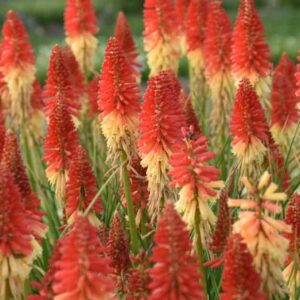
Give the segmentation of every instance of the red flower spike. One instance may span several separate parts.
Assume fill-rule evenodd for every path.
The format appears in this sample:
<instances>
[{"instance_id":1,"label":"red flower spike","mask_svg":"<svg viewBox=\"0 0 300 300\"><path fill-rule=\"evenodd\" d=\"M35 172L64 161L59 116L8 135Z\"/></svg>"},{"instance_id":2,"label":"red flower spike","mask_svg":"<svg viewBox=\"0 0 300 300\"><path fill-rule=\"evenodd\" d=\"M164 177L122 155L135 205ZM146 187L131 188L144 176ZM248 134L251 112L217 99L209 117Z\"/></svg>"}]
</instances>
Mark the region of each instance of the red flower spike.
<instances>
[{"instance_id":1,"label":"red flower spike","mask_svg":"<svg viewBox=\"0 0 300 300\"><path fill-rule=\"evenodd\" d=\"M227 245L227 249L224 255L224 269L223 274L222 285L223 291L221 295L221 300L234 300L238 299L251 300L266 300L267 296L263 293L262 293L260 288L261 284L261 279L259 275L254 268L253 263L253 257L249 252L247 248L246 244L244 244L240 235L238 234L232 234L228 239Z\"/></svg>"},{"instance_id":2,"label":"red flower spike","mask_svg":"<svg viewBox=\"0 0 300 300\"><path fill-rule=\"evenodd\" d=\"M175 8L177 15L178 22L180 23L181 30L184 31L185 31L186 27L186 21L188 10L189 5L191 1L192 0L176 0L175 3Z\"/></svg>"},{"instance_id":3,"label":"red flower spike","mask_svg":"<svg viewBox=\"0 0 300 300\"><path fill-rule=\"evenodd\" d=\"M6 135L5 140L2 156L1 163L3 165L10 171L13 176L15 184L17 185L21 196L22 201L27 211L27 216L26 218L30 220L31 224L31 228L33 229L35 238L40 241L46 230L46 226L42 223L42 219L43 213L37 208L40 206L40 202L36 195L32 190L30 186L21 155L17 139L17 136L13 132L9 131Z\"/></svg>"},{"instance_id":4,"label":"red flower spike","mask_svg":"<svg viewBox=\"0 0 300 300\"><path fill-rule=\"evenodd\" d=\"M127 60L132 68L132 72L138 77L140 77L140 73L137 69L141 67L141 64L137 62L138 55L134 40L132 36L131 30L128 22L124 13L123 12L119 12L116 24L115 32L115 36L122 50L123 50Z\"/></svg>"},{"instance_id":5,"label":"red flower spike","mask_svg":"<svg viewBox=\"0 0 300 300\"><path fill-rule=\"evenodd\" d=\"M98 191L96 178L93 172L85 150L79 145L76 150L73 154L71 158L68 175L68 180L66 184L66 213L68 217L71 217L79 211L84 212L87 208L96 195ZM100 195L93 207L92 211L98 213L102 212L101 199Z\"/></svg>"},{"instance_id":6,"label":"red flower spike","mask_svg":"<svg viewBox=\"0 0 300 300\"><path fill-rule=\"evenodd\" d=\"M135 151L136 128L138 120L139 104L140 94L136 80L123 51L115 37L109 39L106 47L104 61L102 67L98 90L98 104L101 115L102 122L101 124L103 133L107 141L109 152L109 156L115 161L119 154L120 150L124 150L129 158L135 155Z\"/></svg>"},{"instance_id":7,"label":"red flower spike","mask_svg":"<svg viewBox=\"0 0 300 300\"><path fill-rule=\"evenodd\" d=\"M115 214L111 223L108 240L106 247L107 254L110 256L113 268L116 275L121 277L123 275L127 272L131 265L129 254L129 246L122 223L118 214Z\"/></svg>"},{"instance_id":8,"label":"red flower spike","mask_svg":"<svg viewBox=\"0 0 300 300\"><path fill-rule=\"evenodd\" d=\"M164 299L183 299L196 300L203 299L202 286L198 283L201 276L198 272L198 266L196 257L190 254L192 247L188 232L183 221L175 210L173 204L169 202L166 205L163 215L159 220L157 230L154 237L155 244L150 261L155 263L149 272L151 280L149 286L150 292L149 300Z\"/></svg>"},{"instance_id":9,"label":"red flower spike","mask_svg":"<svg viewBox=\"0 0 300 300\"><path fill-rule=\"evenodd\" d=\"M38 79L37 77L33 83L33 91L31 99L31 105L34 111L35 110L39 110L39 111L43 109L44 105L42 94L42 88Z\"/></svg>"},{"instance_id":10,"label":"red flower spike","mask_svg":"<svg viewBox=\"0 0 300 300\"><path fill-rule=\"evenodd\" d=\"M91 225L87 219L79 215L76 219L72 229L64 238L63 242L59 248L60 258L55 264L57 269L54 276L54 280L53 289L57 299L73 300L90 299L112 299L113 286L109 275L111 272L109 259L103 255L104 251L103 247L100 243L98 236L97 229Z\"/></svg>"},{"instance_id":11,"label":"red flower spike","mask_svg":"<svg viewBox=\"0 0 300 300\"><path fill-rule=\"evenodd\" d=\"M150 213L154 218L159 213L161 206L160 200L163 196L166 200L172 192L167 184L169 180L167 174L169 167L169 157L176 146L182 142L182 137L181 128L185 126L185 119L179 99L181 90L179 82L173 72L169 71L161 71L158 75L154 76L149 80L147 89L144 96L144 101L142 105L142 111L140 115L140 122L139 126L140 134L138 141L139 150L142 160L141 165L147 169L148 189L150 193L149 198L149 207Z\"/></svg>"},{"instance_id":12,"label":"red flower spike","mask_svg":"<svg viewBox=\"0 0 300 300\"><path fill-rule=\"evenodd\" d=\"M59 45L55 45L52 49L49 64L46 83L44 92L44 96L46 99L45 104L45 108L46 116L49 117L55 107L55 102L56 104L58 98L63 99L64 104L70 115L77 116L80 105L76 99L76 95L74 89L74 84L72 84L70 76L70 72L66 63L65 59L65 53Z\"/></svg>"},{"instance_id":13,"label":"red flower spike","mask_svg":"<svg viewBox=\"0 0 300 300\"><path fill-rule=\"evenodd\" d=\"M241 176L245 175L256 181L261 174L263 170L260 170L266 157L268 144L269 144L269 130L266 118L264 114L264 111L260 103L257 95L254 89L251 85L248 79L243 79L240 84L236 95L232 114L230 127L233 138L232 145L233 151L238 160L240 170L243 174Z\"/></svg>"},{"instance_id":14,"label":"red flower spike","mask_svg":"<svg viewBox=\"0 0 300 300\"><path fill-rule=\"evenodd\" d=\"M98 105L97 100L98 102L98 86L100 78L100 77L101 76L97 75L89 82L87 86L87 90L89 105L89 116L92 118L97 115L99 114Z\"/></svg>"},{"instance_id":15,"label":"red flower spike","mask_svg":"<svg viewBox=\"0 0 300 300\"><path fill-rule=\"evenodd\" d=\"M226 189L224 188L221 192L218 205L218 217L214 233L212 238L212 242L210 244L210 250L216 253L222 254L224 251L226 247L227 241L227 239L231 232L231 215L230 210L227 203L228 199L228 193Z\"/></svg>"},{"instance_id":16,"label":"red flower spike","mask_svg":"<svg viewBox=\"0 0 300 300\"><path fill-rule=\"evenodd\" d=\"M233 34L232 47L232 68L234 76L238 81L245 77L249 79L252 84L257 84L260 79L266 78L269 74L272 66L269 60L271 56L269 47L265 41L265 36L263 26L256 9L254 0L242 0L239 9ZM265 89L263 85L258 89Z\"/></svg>"},{"instance_id":17,"label":"red flower spike","mask_svg":"<svg viewBox=\"0 0 300 300\"><path fill-rule=\"evenodd\" d=\"M171 70L175 73L177 73L181 52L180 45L180 30L175 9L174 0L146 0L144 3L144 42L146 53L147 51L148 64L151 70L150 76L156 75L163 70Z\"/></svg>"},{"instance_id":18,"label":"red flower spike","mask_svg":"<svg viewBox=\"0 0 300 300\"><path fill-rule=\"evenodd\" d=\"M84 72L93 70L94 59L95 53L97 46L97 38L94 36L98 33L99 29L97 25L97 18L93 6L92 0L67 0L66 6L64 14L64 22L67 39L66 40L68 44L71 48L79 64L82 71Z\"/></svg>"},{"instance_id":19,"label":"red flower spike","mask_svg":"<svg viewBox=\"0 0 300 300\"><path fill-rule=\"evenodd\" d=\"M0 69L3 74L6 74L16 70L17 69L24 71L29 67L27 66L32 66L35 64L35 60L32 46L29 42L29 37L24 26L22 22L14 11L10 10L7 14L7 18L3 25L2 29L2 33L3 37L1 44Z\"/></svg>"}]
</instances>

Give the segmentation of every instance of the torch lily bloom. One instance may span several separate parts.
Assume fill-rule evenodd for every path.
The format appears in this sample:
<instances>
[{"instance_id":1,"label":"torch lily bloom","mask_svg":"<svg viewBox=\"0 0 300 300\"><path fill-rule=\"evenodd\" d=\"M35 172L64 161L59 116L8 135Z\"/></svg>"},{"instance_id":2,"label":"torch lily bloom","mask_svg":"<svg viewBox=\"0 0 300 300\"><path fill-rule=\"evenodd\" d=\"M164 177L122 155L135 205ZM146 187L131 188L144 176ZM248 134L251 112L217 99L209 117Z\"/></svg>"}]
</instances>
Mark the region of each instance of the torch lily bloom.
<instances>
[{"instance_id":1,"label":"torch lily bloom","mask_svg":"<svg viewBox=\"0 0 300 300\"><path fill-rule=\"evenodd\" d=\"M196 111L200 111L203 117L208 90L205 75L204 53L203 52L206 24L208 8L208 0L191 0L188 11L186 23L187 37L187 55L189 64L190 76L190 83L191 99Z\"/></svg>"},{"instance_id":2,"label":"torch lily bloom","mask_svg":"<svg viewBox=\"0 0 300 300\"><path fill-rule=\"evenodd\" d=\"M39 243L45 234L47 226L42 223L42 219L43 213L37 208L40 206L40 202L36 195L32 190L28 179L22 159L16 134L10 131L6 132L5 140L1 160L1 164L5 166L11 173L18 188L20 193L22 202L26 210L26 217L31 223L31 227L34 233L34 237Z\"/></svg>"},{"instance_id":3,"label":"torch lily bloom","mask_svg":"<svg viewBox=\"0 0 300 300\"><path fill-rule=\"evenodd\" d=\"M288 263L286 267L283 272L284 277L289 290L293 299L295 296L295 292L300 286L300 272L299 268L300 258L300 201L300 194L295 193L289 203L286 213L286 223L292 227L291 233L287 233L285 236L290 241L289 248L289 254Z\"/></svg>"},{"instance_id":4,"label":"torch lily bloom","mask_svg":"<svg viewBox=\"0 0 300 300\"><path fill-rule=\"evenodd\" d=\"M56 270L54 277L53 289L55 294L54 300L74 300L91 299L108 300L113 299L113 286L109 274L111 274L110 261L104 254L104 248L101 244L98 235L97 229L89 223L88 219L80 215L78 215L71 230L65 236L58 250L60 255L59 260L55 262Z\"/></svg>"},{"instance_id":5,"label":"torch lily bloom","mask_svg":"<svg viewBox=\"0 0 300 300\"><path fill-rule=\"evenodd\" d=\"M29 42L29 37L23 24L14 11L8 11L6 20L3 25L2 32L3 38L1 44L0 67L0 71L7 88L4 98L4 105L8 108L8 112L12 119L13 126L17 126L28 120L32 110L31 103L31 97L33 90L33 84L36 75L35 60L33 50L31 45Z\"/></svg>"},{"instance_id":6,"label":"torch lily bloom","mask_svg":"<svg viewBox=\"0 0 300 300\"><path fill-rule=\"evenodd\" d=\"M251 83L255 88L264 108L270 108L270 102L269 98L271 90L271 72L272 66L269 60L271 56L269 47L266 43L263 25L256 9L254 0L241 0L233 34L232 45L232 71L237 83L239 83L241 79L248 78Z\"/></svg>"},{"instance_id":7,"label":"torch lily bloom","mask_svg":"<svg viewBox=\"0 0 300 300\"><path fill-rule=\"evenodd\" d=\"M66 183L66 207L65 211L67 216L71 222L74 220L74 216L78 214L78 212L84 212L88 207L96 195L98 191L96 178L93 172L91 167L85 150L79 145L76 150L73 154L71 158L68 175L68 179ZM101 197L99 196L92 209L92 212L99 213L102 211L101 201ZM90 221L98 225L99 221L97 219L93 214L89 213Z\"/></svg>"},{"instance_id":8,"label":"torch lily bloom","mask_svg":"<svg viewBox=\"0 0 300 300\"><path fill-rule=\"evenodd\" d=\"M262 288L269 296L277 294L282 297L285 293L284 286L284 281L281 270L287 255L289 241L280 233L286 233L290 232L290 227L282 221L274 218L275 215L280 214L282 209L276 202L284 202L288 196L284 193L277 192L278 186L271 182L271 175L266 171L261 177L255 187L245 176L241 179L248 191L248 195L247 199L230 199L228 203L230 207L239 207L241 210L239 214L239 220L235 222L233 226L234 232L239 233L242 237L254 259L254 264L257 271L261 275L262 281Z\"/></svg>"},{"instance_id":9,"label":"torch lily bloom","mask_svg":"<svg viewBox=\"0 0 300 300\"><path fill-rule=\"evenodd\" d=\"M224 257L224 268L222 282L222 287L223 291L220 296L220 300L266 300L267 296L261 290L261 280L260 276L255 269L253 265L253 257L249 252L245 243L240 235L235 233L230 236L227 241L227 247Z\"/></svg>"},{"instance_id":10,"label":"torch lily bloom","mask_svg":"<svg viewBox=\"0 0 300 300\"><path fill-rule=\"evenodd\" d=\"M215 157L215 153L207 151L208 145L206 137L201 135L195 140L191 139L193 132L183 130L184 136L184 143L175 150L171 156L170 160L171 170L169 174L172 180L170 184L176 187L180 187L179 200L176 204L176 209L181 213L183 213L183 219L188 225L190 229L200 226L202 242L206 247L211 238L212 227L215 223L216 217L211 209L209 205L209 201L215 199L218 194L217 189L223 186L223 182L218 180L219 171L215 168L207 165L207 162ZM195 218L198 210L200 214L200 224L196 224Z\"/></svg>"},{"instance_id":11,"label":"torch lily bloom","mask_svg":"<svg viewBox=\"0 0 300 300\"><path fill-rule=\"evenodd\" d=\"M263 168L263 164L268 152L269 134L269 130L266 118L265 119L264 111L260 103L257 95L250 83L248 79L243 79L240 84L236 95L232 114L230 127L233 138L232 145L232 152L236 155L238 162L238 167L242 176L247 176L254 180L258 179L262 173Z\"/></svg>"},{"instance_id":12,"label":"torch lily bloom","mask_svg":"<svg viewBox=\"0 0 300 300\"><path fill-rule=\"evenodd\" d=\"M184 223L174 208L173 203L167 202L163 215L158 222L158 227L154 237L155 246L153 247L152 254L150 261L156 263L149 271L151 281L149 285L150 293L149 300L153 300L164 299L168 300L175 299L186 299L195 300L204 299L202 288L199 282L201 276L198 272L197 258L190 254L192 247L188 232Z\"/></svg>"},{"instance_id":13,"label":"torch lily bloom","mask_svg":"<svg viewBox=\"0 0 300 300\"><path fill-rule=\"evenodd\" d=\"M131 30L128 22L124 13L120 12L117 19L115 31L115 36L118 41L121 48L123 50L127 60L130 65L132 69L132 71L135 75L137 79L137 81L140 81L140 73L138 69L142 66L141 65L137 60L137 59L139 55L136 48L134 40L132 36Z\"/></svg>"},{"instance_id":14,"label":"torch lily bloom","mask_svg":"<svg viewBox=\"0 0 300 300\"><path fill-rule=\"evenodd\" d=\"M146 0L144 4L144 24L145 28L144 33L144 37L145 51L147 52L148 64L151 71L150 76L156 75L163 70L171 70L175 73L177 73L181 52L180 47L180 31L173 0Z\"/></svg>"},{"instance_id":15,"label":"torch lily bloom","mask_svg":"<svg viewBox=\"0 0 300 300\"><path fill-rule=\"evenodd\" d=\"M111 159L114 164L124 151L129 161L136 156L136 142L139 106L140 93L138 87L135 77L126 58L124 53L115 37L108 39L98 87L98 106L101 113L100 115L102 132L107 141L108 151L108 159Z\"/></svg>"},{"instance_id":16,"label":"torch lily bloom","mask_svg":"<svg viewBox=\"0 0 300 300\"><path fill-rule=\"evenodd\" d=\"M92 0L67 0L64 14L65 30L67 36L66 41L72 50L78 62L83 73L85 73L89 71L93 71L94 58L97 45L97 38L94 36L98 33L99 29L97 25L97 18L94 10Z\"/></svg>"},{"instance_id":17,"label":"torch lily bloom","mask_svg":"<svg viewBox=\"0 0 300 300\"><path fill-rule=\"evenodd\" d=\"M296 95L296 80L294 76L296 69L293 63L289 58L287 54L283 54L279 63L275 70L274 74L272 94L271 126L271 131L274 139L280 147L282 153L286 156L290 150L291 145L294 138L297 133L297 128L300 120L300 116L296 106L300 103L300 99ZM295 161L299 163L300 157L300 140L296 138L292 146L290 156L292 161Z\"/></svg>"},{"instance_id":18,"label":"torch lily bloom","mask_svg":"<svg viewBox=\"0 0 300 300\"><path fill-rule=\"evenodd\" d=\"M1 234L0 245L0 298L5 300L14 298L17 299L22 299L23 288L25 281L28 277L32 267L33 260L39 255L40 255L42 250L40 246L34 238L34 230L31 225L31 220L26 218L27 214L26 209L22 200L22 197L11 173L5 165L1 163L0 168L0 221L0 230Z\"/></svg>"},{"instance_id":19,"label":"torch lily bloom","mask_svg":"<svg viewBox=\"0 0 300 300\"><path fill-rule=\"evenodd\" d=\"M234 96L234 81L231 72L231 47L232 29L230 20L220 1L213 1L208 4L208 14L206 24L206 33L204 43L205 69L205 74L207 79L207 83L211 91L212 107L210 118L211 138L211 143L216 150L220 151L223 147L228 135L229 120Z\"/></svg>"},{"instance_id":20,"label":"torch lily bloom","mask_svg":"<svg viewBox=\"0 0 300 300\"><path fill-rule=\"evenodd\" d=\"M148 86L144 96L144 101L141 108L140 121L139 127L140 131L140 135L138 140L139 152L142 159L140 164L147 169L148 189L150 193L149 200L149 211L152 216L157 216L162 208L164 199L168 199L172 195L172 191L168 185L169 179L167 174L169 169L169 158L176 144L181 143L182 139L181 129L185 124L184 115L179 101L180 93L180 85L174 73L170 71L162 71L157 75L152 77L148 82Z\"/></svg>"}]
</instances>

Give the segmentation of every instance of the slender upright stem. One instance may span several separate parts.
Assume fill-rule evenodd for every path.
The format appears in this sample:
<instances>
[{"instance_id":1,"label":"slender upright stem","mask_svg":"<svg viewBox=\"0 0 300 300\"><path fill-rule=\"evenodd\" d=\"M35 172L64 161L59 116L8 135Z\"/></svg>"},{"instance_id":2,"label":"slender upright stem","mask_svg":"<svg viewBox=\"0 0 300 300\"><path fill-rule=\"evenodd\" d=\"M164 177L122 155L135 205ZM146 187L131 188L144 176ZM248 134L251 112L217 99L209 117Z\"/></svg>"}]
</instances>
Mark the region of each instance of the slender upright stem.
<instances>
[{"instance_id":1,"label":"slender upright stem","mask_svg":"<svg viewBox=\"0 0 300 300\"><path fill-rule=\"evenodd\" d=\"M127 205L126 203L128 218L129 218L130 234L131 242L132 246L132 250L134 254L137 254L139 246L138 241L137 227L136 226L135 217L131 192L131 188L128 171L126 161L127 161L127 157L125 152L123 151L121 155L122 167L122 177L125 194Z\"/></svg>"},{"instance_id":2,"label":"slender upright stem","mask_svg":"<svg viewBox=\"0 0 300 300\"><path fill-rule=\"evenodd\" d=\"M199 266L199 270L202 275L202 282L204 294L204 299L207 299L207 286L205 272L203 261L204 261L204 253L202 245L201 237L200 224L200 212L198 206L197 206L195 214L195 226L196 244L196 248L198 259Z\"/></svg>"}]
</instances>

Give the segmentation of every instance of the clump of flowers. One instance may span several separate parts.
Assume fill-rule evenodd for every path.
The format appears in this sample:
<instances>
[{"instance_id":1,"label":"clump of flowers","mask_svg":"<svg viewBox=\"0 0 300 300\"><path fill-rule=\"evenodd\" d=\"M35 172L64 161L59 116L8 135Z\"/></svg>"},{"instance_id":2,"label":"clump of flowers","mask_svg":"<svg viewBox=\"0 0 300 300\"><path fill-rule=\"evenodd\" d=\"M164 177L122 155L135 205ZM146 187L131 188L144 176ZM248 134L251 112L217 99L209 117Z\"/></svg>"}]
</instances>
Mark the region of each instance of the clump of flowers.
<instances>
[{"instance_id":1,"label":"clump of flowers","mask_svg":"<svg viewBox=\"0 0 300 300\"><path fill-rule=\"evenodd\" d=\"M175 75L170 71L161 71L158 75L154 76L148 81L148 85L144 97L144 101L141 108L140 121L139 127L140 131L140 136L138 140L139 151L142 159L141 163L143 167L147 168L147 173L149 196L149 213L154 216L158 214L163 206L164 199L168 199L172 192L168 186L169 179L167 174L169 169L169 158L174 149L175 145L181 142L182 136L180 128L185 125L184 115L179 101L180 91L180 85Z\"/></svg>"},{"instance_id":2,"label":"clump of flowers","mask_svg":"<svg viewBox=\"0 0 300 300\"><path fill-rule=\"evenodd\" d=\"M157 75L160 71L169 69L176 73L177 73L181 52L180 45L180 31L173 0L146 0L144 4L144 24L145 28L144 33L144 46L147 53L148 64L151 71L150 76Z\"/></svg>"},{"instance_id":3,"label":"clump of flowers","mask_svg":"<svg viewBox=\"0 0 300 300\"><path fill-rule=\"evenodd\" d=\"M248 78L251 83L255 88L264 108L270 108L270 102L269 97L271 89L271 72L272 66L269 60L271 56L269 47L266 43L263 25L256 9L254 0L241 0L233 34L232 45L232 71L237 83L239 83L241 79Z\"/></svg>"},{"instance_id":4,"label":"clump of flowers","mask_svg":"<svg viewBox=\"0 0 300 300\"><path fill-rule=\"evenodd\" d=\"M106 49L98 87L98 106L101 113L100 115L102 131L107 141L108 151L108 158L115 162L120 156L124 152L129 160L136 156L136 146L135 146L137 134L136 128L138 123L138 118L140 93L136 81L135 76L124 53L115 37L109 39Z\"/></svg>"},{"instance_id":5,"label":"clump of flowers","mask_svg":"<svg viewBox=\"0 0 300 300\"><path fill-rule=\"evenodd\" d=\"M193 134L193 130L189 131L183 129L184 139L184 143L174 151L170 159L171 170L168 175L172 178L171 185L180 188L179 199L176 205L176 209L183 214L183 220L188 224L189 228L200 226L202 242L206 246L211 237L212 227L215 223L216 217L209 205L209 201L215 199L218 194L217 189L223 186L222 181L218 180L219 172L216 168L206 163L215 157L214 153L208 151L208 145L206 137L202 135L195 139L192 139ZM197 224L196 219L197 212L200 214L200 224Z\"/></svg>"},{"instance_id":6,"label":"clump of flowers","mask_svg":"<svg viewBox=\"0 0 300 300\"><path fill-rule=\"evenodd\" d=\"M192 246L189 238L189 234L184 223L174 208L173 204L170 202L166 204L163 216L158 220L158 227L154 237L155 247L154 245L150 261L155 263L149 271L151 281L149 285L150 293L149 300L168 299L203 299L203 294L202 287L199 282L201 276L198 272L198 266L196 257L190 254Z\"/></svg>"},{"instance_id":7,"label":"clump of flowers","mask_svg":"<svg viewBox=\"0 0 300 300\"><path fill-rule=\"evenodd\" d=\"M243 79L240 84L237 92L231 117L231 122L230 127L233 138L232 145L232 152L236 155L238 162L238 166L241 176L246 176L254 180L258 179L262 173L264 162L268 152L269 134L269 130L266 118L265 119L264 111L260 103L257 95L250 83L248 79Z\"/></svg>"},{"instance_id":8,"label":"clump of flowers","mask_svg":"<svg viewBox=\"0 0 300 300\"><path fill-rule=\"evenodd\" d=\"M287 195L284 193L277 192L278 186L274 183L272 183L270 174L266 171L261 177L256 186L254 185L245 177L241 179L248 191L247 199L230 199L228 203L230 207L239 207L241 210L239 214L239 220L235 222L233 226L234 232L239 233L242 237L254 259L254 263L256 270L260 273L262 280L262 289L269 295L278 295L282 297L285 294L284 281L281 271L286 257L289 241L281 234L290 232L290 227L280 220L275 219L274 216L281 213L281 207L276 203L286 201Z\"/></svg>"},{"instance_id":9,"label":"clump of flowers","mask_svg":"<svg viewBox=\"0 0 300 300\"><path fill-rule=\"evenodd\" d=\"M7 110L8 115L12 118L11 126L18 126L29 120L32 109L31 102L31 98L33 91L33 83L35 80L36 73L34 53L31 45L29 42L29 37L22 22L14 11L8 11L6 20L3 25L2 32L3 38L1 42L0 69L2 76L2 80L6 87L6 92L2 94L2 101Z\"/></svg>"},{"instance_id":10,"label":"clump of flowers","mask_svg":"<svg viewBox=\"0 0 300 300\"><path fill-rule=\"evenodd\" d=\"M295 292L299 288L300 278L300 272L299 268L300 262L300 195L297 193L295 193L289 202L288 207L286 213L286 223L291 226L291 232L285 235L288 239L290 243L289 246L289 257L287 261L287 265L283 272L283 275L292 297L296 297Z\"/></svg>"},{"instance_id":11,"label":"clump of flowers","mask_svg":"<svg viewBox=\"0 0 300 300\"><path fill-rule=\"evenodd\" d=\"M240 235L235 233L228 238L226 250L224 254L224 267L222 283L223 291L220 298L222 300L233 300L237 299L258 300L266 300L267 296L261 290L261 280L260 276L255 269L253 265L253 257L249 252L245 243Z\"/></svg>"},{"instance_id":12,"label":"clump of flowers","mask_svg":"<svg viewBox=\"0 0 300 300\"><path fill-rule=\"evenodd\" d=\"M97 38L94 36L98 33L99 29L97 24L97 20L93 5L91 0L67 0L64 15L65 29L67 38L66 39L67 43L72 50L80 66L81 70L85 73L88 71L93 71L94 59L96 49L97 45Z\"/></svg>"},{"instance_id":13,"label":"clump of flowers","mask_svg":"<svg viewBox=\"0 0 300 300\"><path fill-rule=\"evenodd\" d=\"M210 88L211 93L212 107L210 115L211 139L211 143L219 152L222 148L228 135L229 121L234 95L234 83L231 71L231 49L232 29L230 20L220 1L214 1L208 4L208 14L206 24L206 32L204 44L205 68L205 74L207 79L207 83Z\"/></svg>"}]
</instances>

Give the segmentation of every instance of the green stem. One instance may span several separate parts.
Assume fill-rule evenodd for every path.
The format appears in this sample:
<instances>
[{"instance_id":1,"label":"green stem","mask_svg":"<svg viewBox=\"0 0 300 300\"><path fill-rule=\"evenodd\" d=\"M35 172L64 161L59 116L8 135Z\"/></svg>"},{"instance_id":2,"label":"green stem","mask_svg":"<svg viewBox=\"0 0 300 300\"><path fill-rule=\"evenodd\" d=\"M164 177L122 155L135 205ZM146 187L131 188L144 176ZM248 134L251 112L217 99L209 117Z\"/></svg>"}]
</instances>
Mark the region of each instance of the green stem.
<instances>
[{"instance_id":1,"label":"green stem","mask_svg":"<svg viewBox=\"0 0 300 300\"><path fill-rule=\"evenodd\" d=\"M134 254L137 254L139 246L138 243L138 237L135 219L135 215L134 213L132 197L131 192L131 188L128 171L126 162L127 160L127 156L125 152L123 151L121 155L122 167L122 177L127 205L126 204L127 209L127 213L129 218L130 234L131 242L132 246L132 250Z\"/></svg>"},{"instance_id":2,"label":"green stem","mask_svg":"<svg viewBox=\"0 0 300 300\"><path fill-rule=\"evenodd\" d=\"M207 286L205 272L203 261L204 255L201 238L200 223L200 212L198 207L196 208L195 217L195 226L196 244L196 248L198 259L199 266L199 270L202 275L202 282L204 294L204 299L207 299Z\"/></svg>"}]
</instances>

